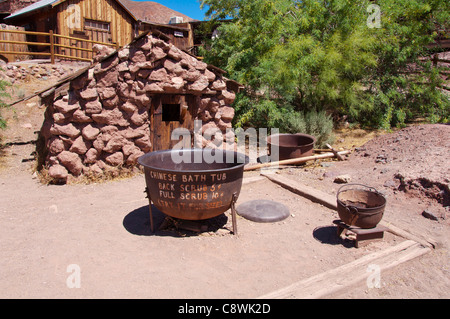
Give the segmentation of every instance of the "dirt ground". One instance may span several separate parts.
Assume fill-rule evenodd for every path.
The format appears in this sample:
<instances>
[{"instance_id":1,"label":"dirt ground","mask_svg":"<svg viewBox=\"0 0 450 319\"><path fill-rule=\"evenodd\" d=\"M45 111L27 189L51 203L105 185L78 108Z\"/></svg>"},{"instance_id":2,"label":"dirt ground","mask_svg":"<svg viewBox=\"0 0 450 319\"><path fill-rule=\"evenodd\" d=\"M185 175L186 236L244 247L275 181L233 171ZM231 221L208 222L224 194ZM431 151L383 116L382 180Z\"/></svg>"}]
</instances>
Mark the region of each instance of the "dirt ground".
<instances>
[{"instance_id":1,"label":"dirt ground","mask_svg":"<svg viewBox=\"0 0 450 319\"><path fill-rule=\"evenodd\" d=\"M288 206L291 215L285 220L274 223L256 223L238 216L238 237L231 234L230 211L211 222L209 231L199 234L171 229L159 230L153 234L149 230L148 203L144 196L145 182L143 175L103 183L63 185L42 185L34 172L34 140L42 122L42 111L37 100L30 100L2 112L10 125L2 134L2 143L10 143L1 149L0 166L0 298L255 298L401 242L402 238L386 232L384 240L356 249L351 240L338 238L332 221L339 218L336 212L296 195L266 179L244 184L237 204L256 199L270 199ZM450 125L419 125L387 134L357 130L338 131L336 146L354 151L344 161L326 160L302 166L281 168L280 174L334 195L342 185L334 183L335 176L348 174L352 182L372 186L384 193L388 201L384 218L398 227L436 240L439 244L432 252L381 273L381 288L368 288L365 282L328 296L328 298L431 298L442 299L450 297L449 232L449 175ZM156 226L161 224L164 218L163 213L155 212ZM437 220L426 218L421 214L425 210L431 212ZM245 173L245 180L259 175L259 171ZM79 282L74 281L74 269L80 271Z\"/></svg>"}]
</instances>

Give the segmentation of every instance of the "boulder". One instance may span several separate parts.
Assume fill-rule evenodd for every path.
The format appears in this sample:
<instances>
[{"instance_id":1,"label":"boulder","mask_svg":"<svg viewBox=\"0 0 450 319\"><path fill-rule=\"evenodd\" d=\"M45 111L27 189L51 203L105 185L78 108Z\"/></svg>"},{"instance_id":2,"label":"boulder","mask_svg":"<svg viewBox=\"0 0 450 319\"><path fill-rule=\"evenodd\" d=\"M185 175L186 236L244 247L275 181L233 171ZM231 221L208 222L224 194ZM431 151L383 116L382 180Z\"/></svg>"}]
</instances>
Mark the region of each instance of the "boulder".
<instances>
[{"instance_id":1,"label":"boulder","mask_svg":"<svg viewBox=\"0 0 450 319\"><path fill-rule=\"evenodd\" d=\"M96 62L100 61L103 58L111 54L115 51L114 48L105 45L95 44L92 48L94 55L93 61Z\"/></svg>"},{"instance_id":2,"label":"boulder","mask_svg":"<svg viewBox=\"0 0 450 319\"><path fill-rule=\"evenodd\" d=\"M102 112L103 107L99 100L98 99L96 100L87 102L85 105L85 113L88 114L97 114Z\"/></svg>"},{"instance_id":3,"label":"boulder","mask_svg":"<svg viewBox=\"0 0 450 319\"><path fill-rule=\"evenodd\" d=\"M126 60L128 59L130 52L129 48L127 47L123 48L118 52L118 57L121 61Z\"/></svg>"},{"instance_id":4,"label":"boulder","mask_svg":"<svg viewBox=\"0 0 450 319\"><path fill-rule=\"evenodd\" d=\"M80 123L88 123L93 121L92 118L86 115L85 111L81 110L77 110L73 113L72 120L73 122Z\"/></svg>"},{"instance_id":5,"label":"boulder","mask_svg":"<svg viewBox=\"0 0 450 319\"><path fill-rule=\"evenodd\" d=\"M62 151L57 157L60 163L66 167L68 171L69 171L75 176L79 176L81 173L83 169L83 165L81 160L78 154L68 151Z\"/></svg>"},{"instance_id":6,"label":"boulder","mask_svg":"<svg viewBox=\"0 0 450 319\"><path fill-rule=\"evenodd\" d=\"M343 174L345 175L340 175L335 177L334 179L334 183L343 184L345 183L349 183L351 180L351 176L347 174Z\"/></svg>"},{"instance_id":7,"label":"boulder","mask_svg":"<svg viewBox=\"0 0 450 319\"><path fill-rule=\"evenodd\" d=\"M192 84L188 86L188 90L189 90L195 93L199 93L206 89L208 87L209 83L208 78L207 80L206 76L201 75L198 80L197 80Z\"/></svg>"},{"instance_id":8,"label":"boulder","mask_svg":"<svg viewBox=\"0 0 450 319\"><path fill-rule=\"evenodd\" d=\"M221 91L221 96L219 97L223 98L225 103L229 105L233 103L235 99L236 96L234 92L226 90L222 90L224 91Z\"/></svg>"},{"instance_id":9,"label":"boulder","mask_svg":"<svg viewBox=\"0 0 450 319\"><path fill-rule=\"evenodd\" d=\"M80 109L80 107L79 103L70 104L62 99L55 101L53 105L56 111L57 111L63 114L66 114L74 111Z\"/></svg>"},{"instance_id":10,"label":"boulder","mask_svg":"<svg viewBox=\"0 0 450 319\"><path fill-rule=\"evenodd\" d=\"M113 153L118 151L122 149L122 147L128 143L128 140L121 135L116 135L109 139L109 140L103 150L104 152Z\"/></svg>"},{"instance_id":11,"label":"boulder","mask_svg":"<svg viewBox=\"0 0 450 319\"><path fill-rule=\"evenodd\" d=\"M61 139L57 138L52 138L48 143L48 147L47 145L50 154L55 155L60 153L65 150L65 146L63 141Z\"/></svg>"},{"instance_id":12,"label":"boulder","mask_svg":"<svg viewBox=\"0 0 450 319\"><path fill-rule=\"evenodd\" d=\"M127 102L120 106L120 109L124 111L129 114L133 114L137 109L137 106L129 101L127 101Z\"/></svg>"},{"instance_id":13,"label":"boulder","mask_svg":"<svg viewBox=\"0 0 450 319\"><path fill-rule=\"evenodd\" d=\"M79 136L73 143L69 150L71 152L81 155L85 154L90 147L91 147L90 143L85 141L82 136Z\"/></svg>"},{"instance_id":14,"label":"boulder","mask_svg":"<svg viewBox=\"0 0 450 319\"><path fill-rule=\"evenodd\" d=\"M124 115L118 108L111 110L104 110L99 114L94 114L92 115L92 119L99 124L114 125L126 127L130 125L127 119L124 118Z\"/></svg>"},{"instance_id":15,"label":"boulder","mask_svg":"<svg viewBox=\"0 0 450 319\"><path fill-rule=\"evenodd\" d=\"M165 68L159 68L161 69L153 70L151 73L148 78L150 81L167 82L169 78L167 72Z\"/></svg>"},{"instance_id":16,"label":"boulder","mask_svg":"<svg viewBox=\"0 0 450 319\"><path fill-rule=\"evenodd\" d=\"M96 99L98 96L97 89L93 88L89 88L79 91L79 94L81 98L85 100L89 100Z\"/></svg>"},{"instance_id":17,"label":"boulder","mask_svg":"<svg viewBox=\"0 0 450 319\"><path fill-rule=\"evenodd\" d=\"M115 166L119 166L124 164L124 154L121 152L116 152L105 157L105 161L110 165Z\"/></svg>"},{"instance_id":18,"label":"boulder","mask_svg":"<svg viewBox=\"0 0 450 319\"><path fill-rule=\"evenodd\" d=\"M167 55L161 47L154 47L151 52L151 59L154 61L160 60L166 57Z\"/></svg>"},{"instance_id":19,"label":"boulder","mask_svg":"<svg viewBox=\"0 0 450 319\"><path fill-rule=\"evenodd\" d=\"M101 75L97 77L97 87L102 87L100 86L107 87L116 87L119 81L119 73L117 69L114 68L110 70L101 74Z\"/></svg>"},{"instance_id":20,"label":"boulder","mask_svg":"<svg viewBox=\"0 0 450 319\"><path fill-rule=\"evenodd\" d=\"M99 153L95 148L91 148L86 152L84 162L86 164L94 164L96 163L98 159L98 155Z\"/></svg>"},{"instance_id":21,"label":"boulder","mask_svg":"<svg viewBox=\"0 0 450 319\"><path fill-rule=\"evenodd\" d=\"M51 178L55 180L62 181L66 181L68 176L68 172L66 168L64 166L57 164L58 165L54 165L49 168L48 173Z\"/></svg>"},{"instance_id":22,"label":"boulder","mask_svg":"<svg viewBox=\"0 0 450 319\"><path fill-rule=\"evenodd\" d=\"M50 129L50 133L53 135L62 135L67 136L71 138L75 138L79 136L81 134L80 130L75 127L72 123L71 123L64 125L54 124Z\"/></svg>"},{"instance_id":23,"label":"boulder","mask_svg":"<svg viewBox=\"0 0 450 319\"><path fill-rule=\"evenodd\" d=\"M216 90L221 91L226 89L226 83L221 79L219 79L217 80L211 84L210 88L213 90Z\"/></svg>"},{"instance_id":24,"label":"boulder","mask_svg":"<svg viewBox=\"0 0 450 319\"><path fill-rule=\"evenodd\" d=\"M113 87L99 87L97 90L98 94L102 100L107 99L109 99L115 96L116 96L116 89Z\"/></svg>"},{"instance_id":25,"label":"boulder","mask_svg":"<svg viewBox=\"0 0 450 319\"><path fill-rule=\"evenodd\" d=\"M224 106L219 109L219 112L222 120L227 121L229 121L228 122L233 120L235 113L235 109L229 106Z\"/></svg>"},{"instance_id":26,"label":"boulder","mask_svg":"<svg viewBox=\"0 0 450 319\"><path fill-rule=\"evenodd\" d=\"M134 48L129 50L129 60L134 63L139 63L147 61L145 53L141 50L138 50Z\"/></svg>"}]
</instances>

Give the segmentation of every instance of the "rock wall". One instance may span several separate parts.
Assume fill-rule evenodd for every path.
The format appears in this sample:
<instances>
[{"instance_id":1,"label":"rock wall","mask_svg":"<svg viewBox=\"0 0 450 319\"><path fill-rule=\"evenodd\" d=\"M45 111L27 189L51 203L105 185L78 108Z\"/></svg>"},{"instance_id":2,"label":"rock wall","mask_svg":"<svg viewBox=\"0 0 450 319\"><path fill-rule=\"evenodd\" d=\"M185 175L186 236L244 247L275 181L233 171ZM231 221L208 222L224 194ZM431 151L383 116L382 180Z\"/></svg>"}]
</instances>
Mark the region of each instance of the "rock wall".
<instances>
[{"instance_id":1,"label":"rock wall","mask_svg":"<svg viewBox=\"0 0 450 319\"><path fill-rule=\"evenodd\" d=\"M104 170L135 165L139 157L152 150L149 117L151 101L154 96L164 94L195 95L198 103L198 112L192 118L202 120L203 125L202 132L208 129L218 129L226 136L226 128L231 128L231 122L234 116L234 110L231 106L235 98L235 92L228 88L226 79L221 72L166 42L151 35L146 35L136 40L128 46L103 58L95 58L97 62L84 72L71 80L65 94L60 94L52 98L47 107L43 126L41 132L44 142L44 165L52 179L65 182L70 175L75 177L85 174L102 174ZM202 147L222 147L202 137Z\"/></svg>"}]
</instances>

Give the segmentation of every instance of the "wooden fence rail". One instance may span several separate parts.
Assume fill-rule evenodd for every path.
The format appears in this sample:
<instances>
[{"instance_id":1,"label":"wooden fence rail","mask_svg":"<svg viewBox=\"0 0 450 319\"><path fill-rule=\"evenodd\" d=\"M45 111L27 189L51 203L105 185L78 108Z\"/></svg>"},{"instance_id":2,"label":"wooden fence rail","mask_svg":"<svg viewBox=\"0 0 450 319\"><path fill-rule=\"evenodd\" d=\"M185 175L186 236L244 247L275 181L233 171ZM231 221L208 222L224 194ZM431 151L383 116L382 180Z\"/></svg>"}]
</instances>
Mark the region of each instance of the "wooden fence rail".
<instances>
[{"instance_id":1,"label":"wooden fence rail","mask_svg":"<svg viewBox=\"0 0 450 319\"><path fill-rule=\"evenodd\" d=\"M55 64L55 57L66 59L85 61L91 62L93 60L91 59L71 55L56 53L55 48L63 48L85 52L92 52L92 49L82 48L72 45L71 46L58 43L57 39L64 39L73 40L77 43L97 44L111 46L118 49L118 45L114 44L90 40L57 34L51 30L48 32L39 32L19 30L0 29L0 35L5 34L39 36L43 36L48 37L48 42L27 41L26 38L20 39L15 38L10 40L4 38L0 40L0 55L28 55L49 56L52 64ZM29 45L45 47L49 47L49 52L35 52L27 50L23 51L17 49L17 46L27 46ZM8 45L13 45L13 49L8 51ZM6 46L2 46L3 43Z\"/></svg>"}]
</instances>

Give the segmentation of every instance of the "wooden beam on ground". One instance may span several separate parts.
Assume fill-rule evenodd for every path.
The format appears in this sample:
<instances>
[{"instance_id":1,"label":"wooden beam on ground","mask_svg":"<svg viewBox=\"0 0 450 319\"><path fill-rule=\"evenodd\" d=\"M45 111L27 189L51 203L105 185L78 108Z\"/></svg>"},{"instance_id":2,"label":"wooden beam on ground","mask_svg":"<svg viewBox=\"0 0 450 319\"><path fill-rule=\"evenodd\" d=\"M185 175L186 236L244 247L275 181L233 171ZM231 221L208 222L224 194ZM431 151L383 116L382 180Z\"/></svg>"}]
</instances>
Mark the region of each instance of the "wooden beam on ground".
<instances>
[{"instance_id":1,"label":"wooden beam on ground","mask_svg":"<svg viewBox=\"0 0 450 319\"><path fill-rule=\"evenodd\" d=\"M283 288L259 297L261 299L283 299L287 298L304 299L322 298L364 281L368 279L369 275L372 273L368 271L370 265L377 265L380 271L384 271L391 268L420 256L431 251L430 247L424 247L415 241L407 240L395 246L367 255L352 262L300 281Z\"/></svg>"},{"instance_id":2,"label":"wooden beam on ground","mask_svg":"<svg viewBox=\"0 0 450 319\"><path fill-rule=\"evenodd\" d=\"M323 154L303 157L285 160L260 164L252 165L244 167L244 171L256 170L257 169L276 166L281 165L296 165L304 163L310 161L315 160L335 157L335 153L329 152ZM350 153L350 151L342 151L337 153L340 155L345 155Z\"/></svg>"},{"instance_id":3,"label":"wooden beam on ground","mask_svg":"<svg viewBox=\"0 0 450 319\"><path fill-rule=\"evenodd\" d=\"M297 181L290 179L280 175L276 174L261 173L262 176L264 176L273 182L282 186L292 192L307 198L312 201L323 205L333 210L337 210L337 204L336 197L313 188L302 184Z\"/></svg>"}]
</instances>

